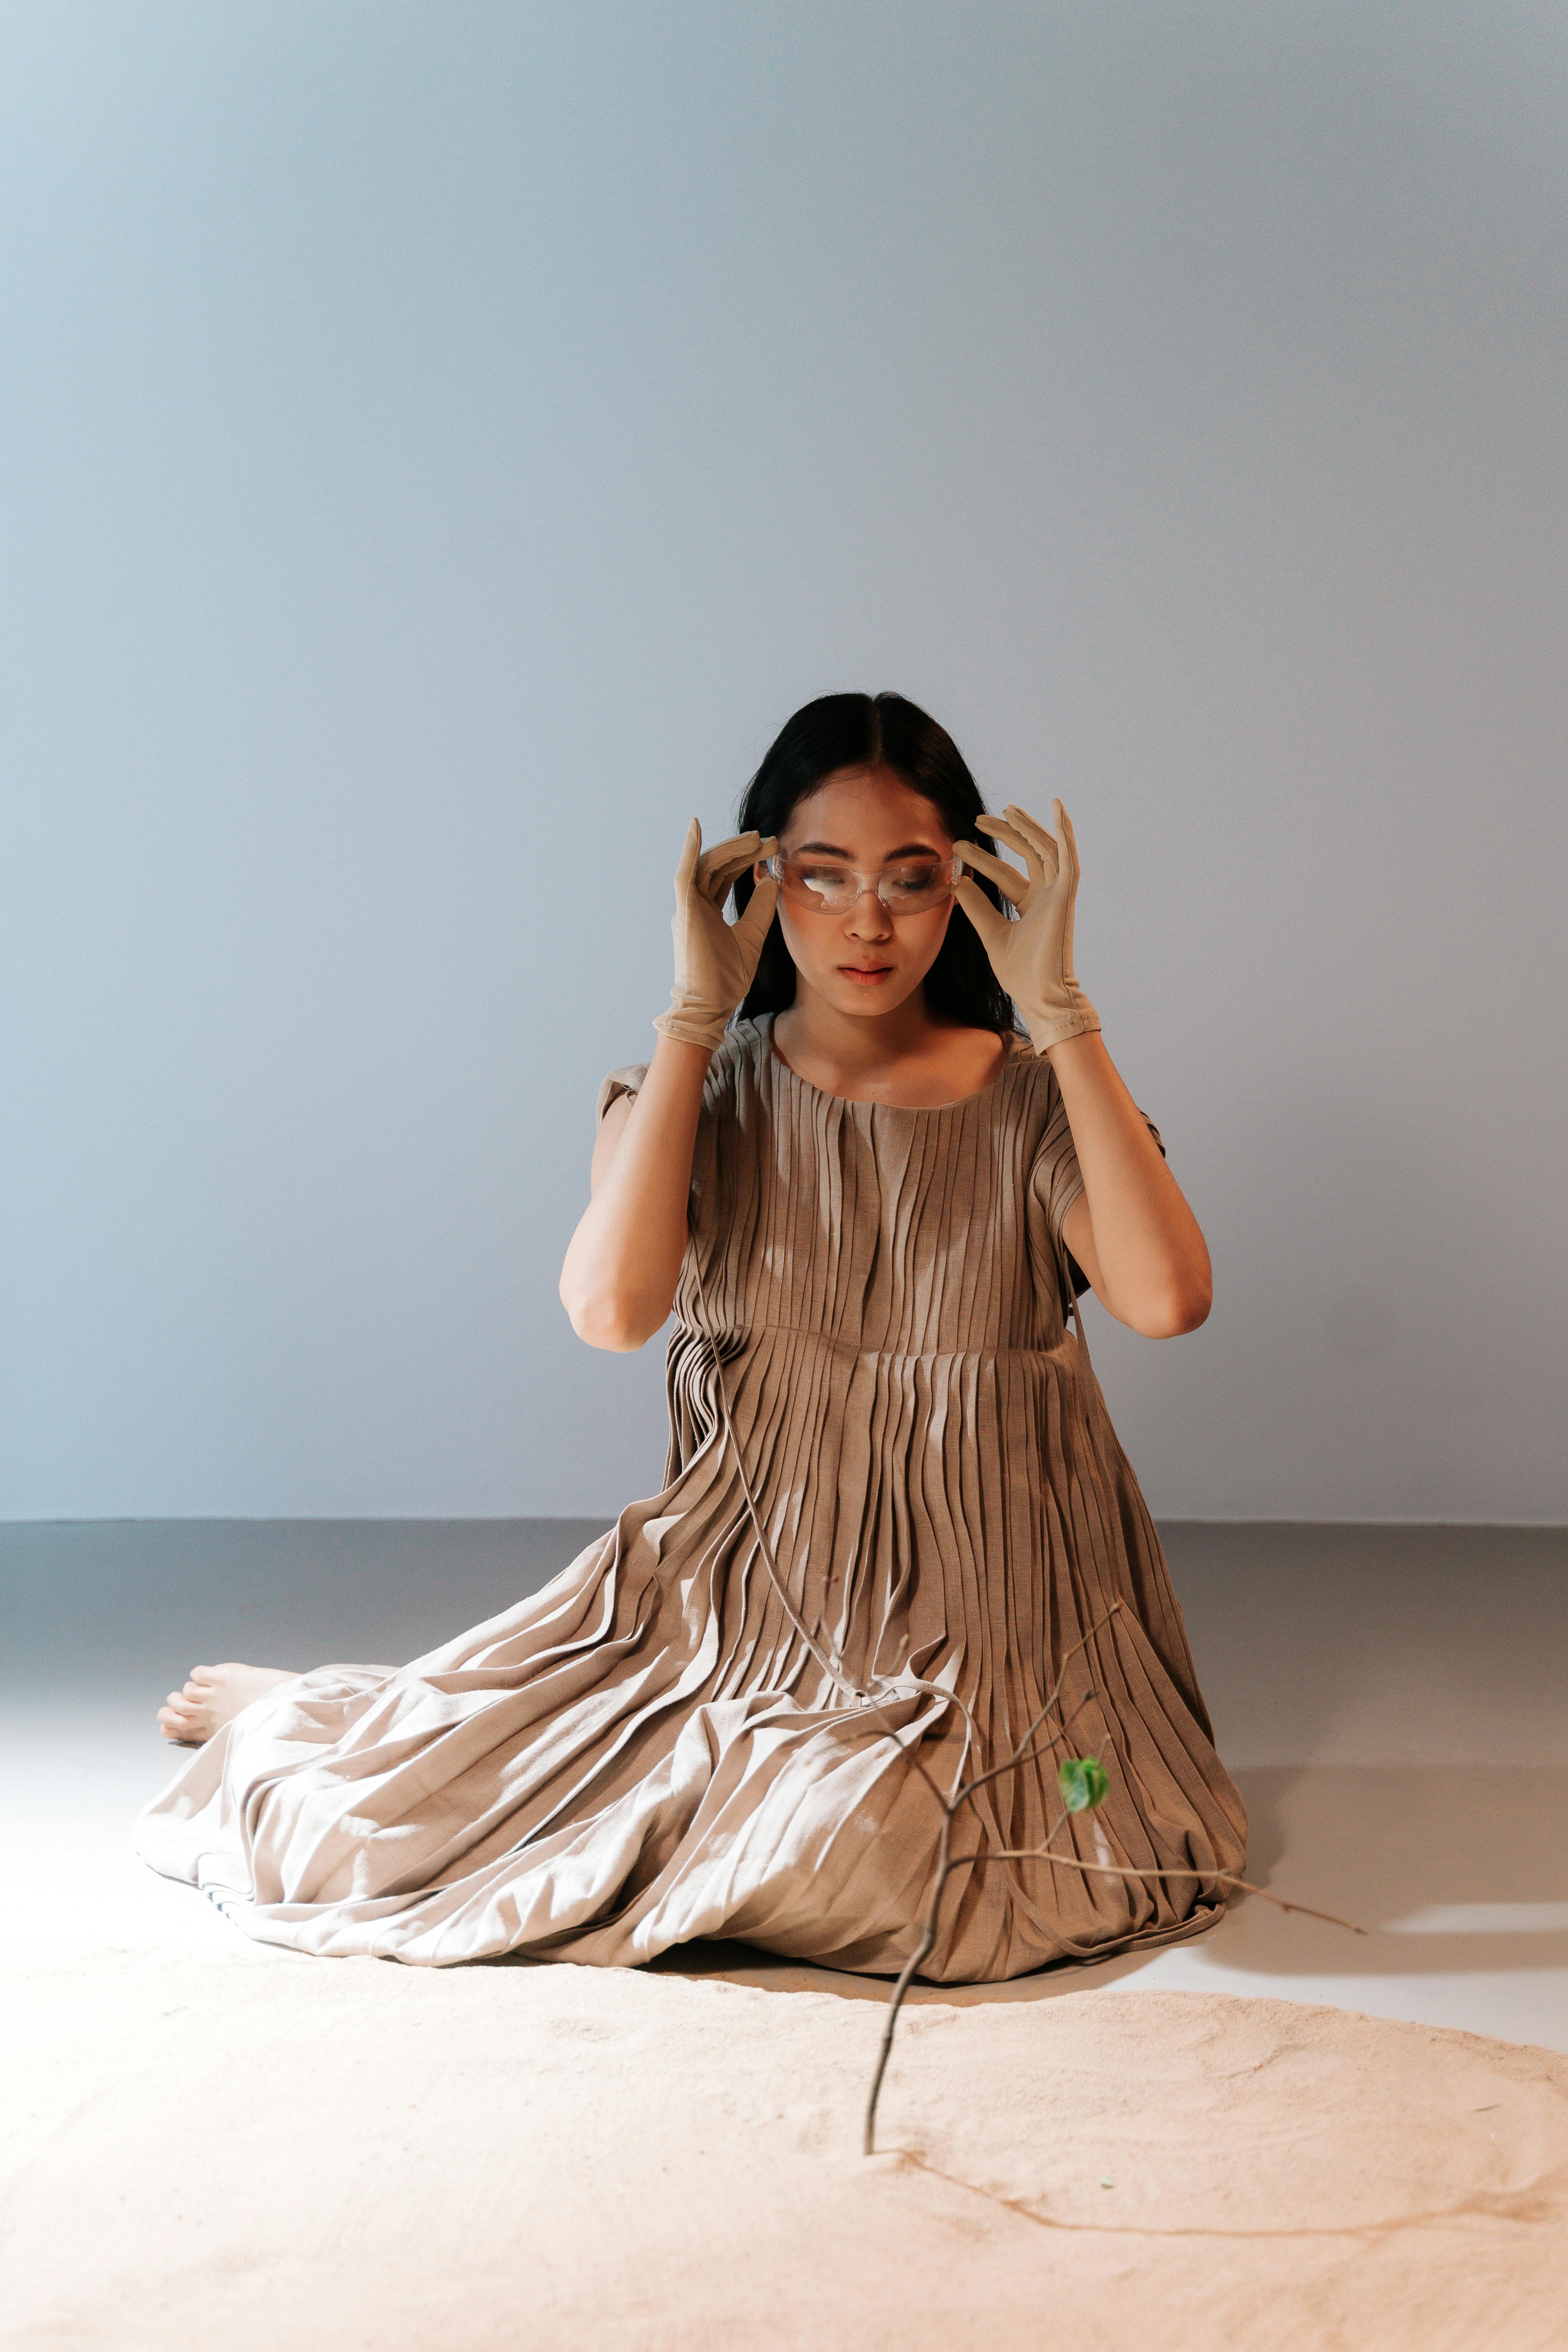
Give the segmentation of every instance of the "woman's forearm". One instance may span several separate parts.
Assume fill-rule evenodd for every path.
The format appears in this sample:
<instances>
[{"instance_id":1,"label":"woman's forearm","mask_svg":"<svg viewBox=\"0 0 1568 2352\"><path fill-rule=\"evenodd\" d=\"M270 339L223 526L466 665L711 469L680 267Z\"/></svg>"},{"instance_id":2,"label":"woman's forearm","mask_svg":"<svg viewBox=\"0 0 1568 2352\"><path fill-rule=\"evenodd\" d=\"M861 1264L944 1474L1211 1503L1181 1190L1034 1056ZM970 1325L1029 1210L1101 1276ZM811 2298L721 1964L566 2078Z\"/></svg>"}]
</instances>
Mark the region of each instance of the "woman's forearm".
<instances>
[{"instance_id":1,"label":"woman's forearm","mask_svg":"<svg viewBox=\"0 0 1568 2352\"><path fill-rule=\"evenodd\" d=\"M1064 1237L1108 1312L1146 1336L1165 1337L1191 1330L1205 1320L1212 1300L1211 1264L1200 1228L1097 1031L1068 1039L1047 1049L1066 1107L1085 1191L1064 1220Z\"/></svg>"},{"instance_id":2,"label":"woman's forearm","mask_svg":"<svg viewBox=\"0 0 1568 2352\"><path fill-rule=\"evenodd\" d=\"M688 1203L693 1152L710 1050L660 1034L645 1080L616 1138L602 1135L595 1157L593 1196L568 1245L560 1280L560 1295L577 1334L593 1346L625 1351L640 1348L669 1315L688 1233Z\"/></svg>"}]
</instances>

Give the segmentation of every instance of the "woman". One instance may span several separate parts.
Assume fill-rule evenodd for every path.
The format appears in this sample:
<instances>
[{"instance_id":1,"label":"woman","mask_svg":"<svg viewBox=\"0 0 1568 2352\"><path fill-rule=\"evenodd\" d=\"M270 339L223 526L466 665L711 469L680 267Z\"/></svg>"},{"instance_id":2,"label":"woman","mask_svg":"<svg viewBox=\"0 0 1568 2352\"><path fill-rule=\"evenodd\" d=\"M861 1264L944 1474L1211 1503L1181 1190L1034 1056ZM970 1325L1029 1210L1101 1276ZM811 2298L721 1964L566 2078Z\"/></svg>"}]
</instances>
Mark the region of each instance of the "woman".
<instances>
[{"instance_id":1,"label":"woman","mask_svg":"<svg viewBox=\"0 0 1568 2352\"><path fill-rule=\"evenodd\" d=\"M633 1965L692 1937L724 1936L857 1971L896 1973L918 1943L942 1826L937 1790L1006 1758L1061 1681L1037 1756L989 1780L964 1811L955 1852L1016 1853L1051 1836L1062 1859L981 1861L949 1880L925 1977L985 1980L1201 1929L1244 1858L1243 1807L1217 1759L1158 1539L1067 1312L1086 1283L1117 1318L1152 1337L1193 1329L1209 1309L1209 1260L1195 1222L1109 1055L1071 964L1077 849L1058 802L1056 840L1020 809L991 819L952 740L901 697L830 696L789 720L743 798L741 835L705 854L694 822L677 874L674 990L650 1064L615 1072L601 1087L590 1203L567 1249L560 1290L576 1332L595 1347L637 1349L675 1312L667 1365L671 1440L665 1483L533 1597L405 1668L198 1669L159 1716L167 1737L205 1743L140 1822L139 1848L153 1866L201 1885L252 1936L312 1952L444 1964L506 1952ZM1089 1752L1107 1765L1110 1790L1099 1811L1062 1820L1057 1765ZM1025 873L971 836L979 828L1023 859Z\"/></svg>"}]
</instances>

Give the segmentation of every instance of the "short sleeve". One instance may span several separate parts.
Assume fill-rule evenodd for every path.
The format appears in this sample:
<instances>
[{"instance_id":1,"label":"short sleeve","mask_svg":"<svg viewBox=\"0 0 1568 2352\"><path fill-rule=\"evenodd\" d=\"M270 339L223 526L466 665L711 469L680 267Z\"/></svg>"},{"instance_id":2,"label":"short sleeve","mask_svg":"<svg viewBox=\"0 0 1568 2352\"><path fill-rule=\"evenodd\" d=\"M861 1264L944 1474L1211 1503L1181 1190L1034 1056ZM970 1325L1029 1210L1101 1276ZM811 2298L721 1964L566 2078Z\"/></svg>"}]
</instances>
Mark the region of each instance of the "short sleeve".
<instances>
[{"instance_id":1,"label":"short sleeve","mask_svg":"<svg viewBox=\"0 0 1568 2352\"><path fill-rule=\"evenodd\" d=\"M595 1110L595 1124L600 1123L616 1100L624 1096L635 1097L647 1074L648 1065L626 1066L608 1074L602 1082L598 1093Z\"/></svg>"},{"instance_id":2,"label":"short sleeve","mask_svg":"<svg viewBox=\"0 0 1568 2352\"><path fill-rule=\"evenodd\" d=\"M1050 1078L1047 1123L1037 1149L1029 1180L1031 1192L1043 1208L1049 1232L1067 1263L1076 1296L1089 1289L1089 1279L1075 1261L1061 1236L1066 1213L1083 1192L1084 1185L1063 1100L1053 1073ZM1163 1158L1166 1154L1160 1132L1147 1113L1141 1113Z\"/></svg>"}]
</instances>

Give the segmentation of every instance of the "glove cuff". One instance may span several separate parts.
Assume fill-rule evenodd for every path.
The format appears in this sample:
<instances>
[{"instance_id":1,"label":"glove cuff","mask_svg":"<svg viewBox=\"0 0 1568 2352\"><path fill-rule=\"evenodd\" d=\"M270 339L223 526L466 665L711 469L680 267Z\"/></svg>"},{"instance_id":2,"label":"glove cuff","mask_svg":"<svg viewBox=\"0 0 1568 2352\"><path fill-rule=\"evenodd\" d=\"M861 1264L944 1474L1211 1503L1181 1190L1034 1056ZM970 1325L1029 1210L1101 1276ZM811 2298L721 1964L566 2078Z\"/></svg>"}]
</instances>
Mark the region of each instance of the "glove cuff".
<instances>
[{"instance_id":1,"label":"glove cuff","mask_svg":"<svg viewBox=\"0 0 1568 2352\"><path fill-rule=\"evenodd\" d=\"M710 1052L716 1050L723 1039L728 1024L729 1015L705 1015L672 1004L668 1010L655 1018L652 1025L660 1033L675 1040L701 1047Z\"/></svg>"},{"instance_id":2,"label":"glove cuff","mask_svg":"<svg viewBox=\"0 0 1568 2352\"><path fill-rule=\"evenodd\" d=\"M1025 1017L1036 1055L1043 1055L1053 1046L1079 1035L1100 1032L1101 1023L1098 1011L1084 998L1073 1009Z\"/></svg>"}]
</instances>

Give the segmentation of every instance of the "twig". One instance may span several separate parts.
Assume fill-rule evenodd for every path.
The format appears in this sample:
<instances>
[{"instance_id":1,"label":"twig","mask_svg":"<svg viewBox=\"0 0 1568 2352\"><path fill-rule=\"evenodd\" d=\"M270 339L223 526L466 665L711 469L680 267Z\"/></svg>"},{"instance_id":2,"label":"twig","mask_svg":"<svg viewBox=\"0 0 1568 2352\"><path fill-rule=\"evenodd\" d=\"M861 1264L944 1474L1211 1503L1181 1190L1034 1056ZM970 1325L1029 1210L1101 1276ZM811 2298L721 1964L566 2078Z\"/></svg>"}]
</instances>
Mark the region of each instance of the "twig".
<instances>
[{"instance_id":1,"label":"twig","mask_svg":"<svg viewBox=\"0 0 1568 2352\"><path fill-rule=\"evenodd\" d=\"M900 1975L891 1994L866 2113L863 2139L863 2154L873 2154L876 2109L882 2081L890 2054L899 2014L910 1984L935 1940L939 1906L949 1871L948 1851L952 1819L951 1811L944 1807L939 1840L937 1869L921 1937Z\"/></svg>"},{"instance_id":2,"label":"twig","mask_svg":"<svg viewBox=\"0 0 1568 2352\"><path fill-rule=\"evenodd\" d=\"M935 1941L941 1901L952 1863L950 1851L952 1824L959 1809L980 1787L1025 1759L1048 1714L1058 1706L1068 1662L1089 1643L1122 1605L1118 1598L1083 1636L1063 1654L1058 1679L1020 1741L1004 1762L965 1782L962 1776L968 1746L966 1738L952 1791L944 1800L914 1750L908 1748L896 1729L890 1730L896 1745L913 1760L941 1802L942 1813L935 1874L921 1937L894 1985L866 2112L863 2135L863 2153L873 2154L877 2105L901 2007L912 1979Z\"/></svg>"},{"instance_id":3,"label":"twig","mask_svg":"<svg viewBox=\"0 0 1568 2352\"><path fill-rule=\"evenodd\" d=\"M1281 1898L1269 1890L1226 1871L1214 1872L1194 1868L1135 1868L1089 1862L1052 1850L1048 1845L1032 1849L1003 1849L952 1858L949 1869L956 1869L967 1863L1005 1859L1047 1859L1058 1864L1088 1873L1140 1880L1180 1878L1212 1879L1216 1883L1256 1895L1285 1911L1314 1917L1363 1937L1370 1932L1364 1927L1334 1915Z\"/></svg>"},{"instance_id":4,"label":"twig","mask_svg":"<svg viewBox=\"0 0 1568 2352\"><path fill-rule=\"evenodd\" d=\"M1055 1841L1073 1817L1066 1811L1043 1845L1028 1849L994 1849L954 1857L951 1852L952 1832L959 1809L984 1785L1032 1758L1046 1718L1059 1707L1068 1661L1092 1640L1121 1605L1119 1599L1063 1656L1061 1673L1024 1737L1003 1761L964 1780L963 1775L969 1745L967 1734L952 1790L944 1800L914 1748L908 1748L897 1730L889 1726L892 1739L915 1765L942 1806L942 1819L931 1893L919 1942L897 1979L892 1990L864 2118L863 2154L874 2154L877 2108L901 2008L912 1979L935 1942L940 1907L949 1877L954 1870L989 1861L1039 1859L1088 1874L1140 1881L1191 1878L1256 1895L1284 1911L1314 1917L1364 1936L1368 1931L1357 1924L1286 1899L1232 1873L1187 1867L1143 1868L1086 1861L1056 1849ZM1058 1739L1090 1694L1086 1694L1053 1731ZM879 1713L886 1701L871 1709Z\"/></svg>"}]
</instances>

